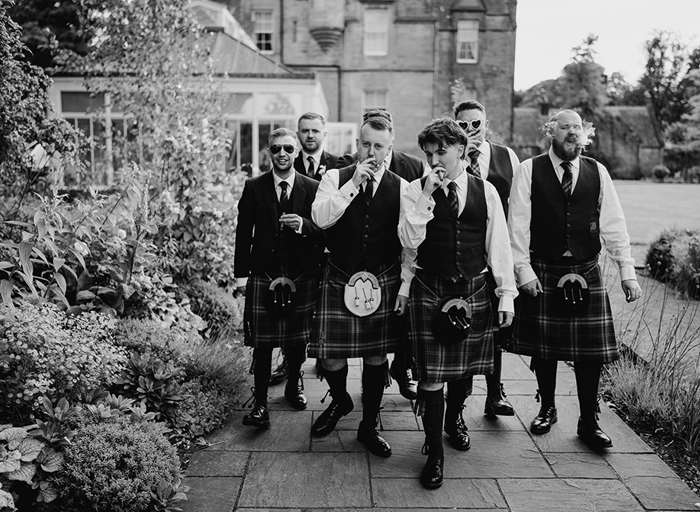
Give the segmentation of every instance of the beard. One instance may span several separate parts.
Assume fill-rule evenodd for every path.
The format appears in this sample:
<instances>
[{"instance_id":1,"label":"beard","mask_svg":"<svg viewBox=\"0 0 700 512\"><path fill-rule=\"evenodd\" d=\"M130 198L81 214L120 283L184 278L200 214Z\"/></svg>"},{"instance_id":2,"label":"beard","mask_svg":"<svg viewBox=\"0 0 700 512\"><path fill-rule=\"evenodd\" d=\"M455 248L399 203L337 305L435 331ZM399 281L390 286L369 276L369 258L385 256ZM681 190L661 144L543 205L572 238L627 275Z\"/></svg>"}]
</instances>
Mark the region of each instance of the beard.
<instances>
[{"instance_id":1,"label":"beard","mask_svg":"<svg viewBox=\"0 0 700 512\"><path fill-rule=\"evenodd\" d=\"M554 153L560 158L565 161L571 161L578 157L581 154L583 147L578 144L578 138L574 137L567 137L564 142L560 142L555 138L552 139L552 148ZM568 144L569 148L566 148Z\"/></svg>"},{"instance_id":2,"label":"beard","mask_svg":"<svg viewBox=\"0 0 700 512\"><path fill-rule=\"evenodd\" d=\"M316 140L312 140L314 141L305 141L302 143L300 143L305 152L311 154L315 154L315 153L320 147L320 142Z\"/></svg>"}]
</instances>

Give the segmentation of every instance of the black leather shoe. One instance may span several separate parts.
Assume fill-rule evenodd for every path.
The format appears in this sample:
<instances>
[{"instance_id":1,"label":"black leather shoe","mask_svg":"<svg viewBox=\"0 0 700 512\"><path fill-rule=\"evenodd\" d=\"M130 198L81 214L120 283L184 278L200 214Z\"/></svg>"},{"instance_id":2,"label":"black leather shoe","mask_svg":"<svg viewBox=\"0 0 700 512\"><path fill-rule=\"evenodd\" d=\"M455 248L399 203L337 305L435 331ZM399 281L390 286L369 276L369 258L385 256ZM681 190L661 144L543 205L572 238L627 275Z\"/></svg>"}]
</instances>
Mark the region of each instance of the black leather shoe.
<instances>
[{"instance_id":1,"label":"black leather shoe","mask_svg":"<svg viewBox=\"0 0 700 512\"><path fill-rule=\"evenodd\" d=\"M613 446L612 440L602 430L595 419L585 421L579 418L577 430L577 435L590 447L596 450L604 448L608 448Z\"/></svg>"},{"instance_id":2,"label":"black leather shoe","mask_svg":"<svg viewBox=\"0 0 700 512\"><path fill-rule=\"evenodd\" d=\"M449 436L449 441L452 447L461 451L467 451L470 447L470 439L468 433L468 429L460 413L454 424L445 424L445 431Z\"/></svg>"},{"instance_id":3,"label":"black leather shoe","mask_svg":"<svg viewBox=\"0 0 700 512\"><path fill-rule=\"evenodd\" d=\"M429 455L420 477L420 481L423 487L427 489L436 489L442 486L443 480L444 454Z\"/></svg>"},{"instance_id":4,"label":"black leather shoe","mask_svg":"<svg viewBox=\"0 0 700 512\"><path fill-rule=\"evenodd\" d=\"M415 400L417 397L417 382L412 379L412 374L410 369L406 369L401 372L394 368L394 364L393 361L390 370L390 375L397 383L399 387L400 393L403 397L409 400Z\"/></svg>"},{"instance_id":5,"label":"black leather shoe","mask_svg":"<svg viewBox=\"0 0 700 512\"><path fill-rule=\"evenodd\" d=\"M299 384L301 383L301 377L297 383L293 383L292 381L288 381L285 387L284 397L291 406L295 409L299 410L303 410L307 408L307 400L303 393L303 384Z\"/></svg>"},{"instance_id":6,"label":"black leather shoe","mask_svg":"<svg viewBox=\"0 0 700 512\"><path fill-rule=\"evenodd\" d=\"M514 416L514 410L507 398L502 384L501 384L496 394L487 397L485 404L484 413L485 415L490 417L497 416Z\"/></svg>"},{"instance_id":7,"label":"black leather shoe","mask_svg":"<svg viewBox=\"0 0 700 512\"><path fill-rule=\"evenodd\" d=\"M282 382L288 378L289 373L289 369L287 361L286 356L283 355L282 362L272 371L269 382L270 385L276 385Z\"/></svg>"},{"instance_id":8,"label":"black leather shoe","mask_svg":"<svg viewBox=\"0 0 700 512\"><path fill-rule=\"evenodd\" d=\"M357 438L367 449L371 453L380 457L389 457L391 454L391 448L387 441L380 436L375 426L367 427L361 422L358 429Z\"/></svg>"},{"instance_id":9,"label":"black leather shoe","mask_svg":"<svg viewBox=\"0 0 700 512\"><path fill-rule=\"evenodd\" d=\"M314 423L311 430L311 435L314 437L321 437L326 435L334 430L340 418L348 414L354 409L354 405L350 396L346 394L345 398L339 401L334 399L330 405L317 419Z\"/></svg>"},{"instance_id":10,"label":"black leather shoe","mask_svg":"<svg viewBox=\"0 0 700 512\"><path fill-rule=\"evenodd\" d=\"M266 428L270 427L270 420L268 411L266 407L261 405L256 405L250 413L244 416L243 420L243 424L248 426L252 426L260 428Z\"/></svg>"},{"instance_id":11,"label":"black leather shoe","mask_svg":"<svg viewBox=\"0 0 700 512\"><path fill-rule=\"evenodd\" d=\"M557 422L557 408L551 406L546 407L542 406L538 414L533 420L530 426L530 430L533 434L540 435L547 433L551 430L552 425Z\"/></svg>"}]
</instances>

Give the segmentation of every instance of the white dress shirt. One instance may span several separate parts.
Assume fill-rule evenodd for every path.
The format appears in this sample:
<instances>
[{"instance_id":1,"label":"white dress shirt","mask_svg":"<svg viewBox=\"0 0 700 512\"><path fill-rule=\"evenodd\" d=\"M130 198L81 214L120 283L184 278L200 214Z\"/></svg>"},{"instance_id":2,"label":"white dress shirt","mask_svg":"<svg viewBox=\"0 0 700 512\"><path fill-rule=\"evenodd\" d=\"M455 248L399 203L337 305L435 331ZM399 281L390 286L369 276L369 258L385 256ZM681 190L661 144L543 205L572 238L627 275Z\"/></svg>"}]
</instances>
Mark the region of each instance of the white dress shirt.
<instances>
[{"instance_id":1,"label":"white dress shirt","mask_svg":"<svg viewBox=\"0 0 700 512\"><path fill-rule=\"evenodd\" d=\"M486 180L489 174L489 170L491 155L491 143L488 141L484 141L476 150L479 154L477 159L479 166L479 173L482 179ZM507 147L511 165L513 172L517 169L520 164L518 157L511 148Z\"/></svg>"},{"instance_id":2,"label":"white dress shirt","mask_svg":"<svg viewBox=\"0 0 700 512\"><path fill-rule=\"evenodd\" d=\"M531 266L530 249L530 226L532 214L531 203L532 177L532 158L521 163L514 175L510 196L509 211L509 223L515 270L518 283L521 286L534 280L537 276ZM621 280L636 279L634 260L631 256L630 241L623 212L608 171L601 163L596 162L600 178L600 233L604 247L619 267ZM560 183L563 176L562 160L550 148L548 154ZM576 186L579 175L580 159L572 160L572 193ZM564 255L571 255L568 250Z\"/></svg>"},{"instance_id":3,"label":"white dress shirt","mask_svg":"<svg viewBox=\"0 0 700 512\"><path fill-rule=\"evenodd\" d=\"M339 188L339 170L332 169L323 174L312 208L312 219L322 230L333 226L344 213L346 209L360 192L351 179ZM410 283L413 277L412 263L415 259L415 251L403 247L401 256L402 266L401 278L402 282L400 287L399 294L407 297L410 289ZM375 181L373 188L373 197L380 185L385 172L384 164L374 173ZM401 189L401 197L409 185L404 179L400 177Z\"/></svg>"},{"instance_id":4,"label":"white dress shirt","mask_svg":"<svg viewBox=\"0 0 700 512\"><path fill-rule=\"evenodd\" d=\"M499 195L493 185L483 181L487 207L487 222L485 243L487 267L482 272L486 272L490 268L497 286L495 292L499 299L499 311L514 313L513 299L518 295L513 272L513 261L509 245L508 230ZM435 201L432 196L427 199L423 194L423 187L420 179L411 183L402 197L402 214L398 229L399 237L403 246L417 251L419 246L426 238L428 222L434 218ZM467 174L463 171L456 179L460 215L466 204L469 191ZM433 194L444 193L447 197L449 179L445 179L441 190L436 190ZM413 267L417 268L414 255Z\"/></svg>"},{"instance_id":5,"label":"white dress shirt","mask_svg":"<svg viewBox=\"0 0 700 512\"><path fill-rule=\"evenodd\" d=\"M302 156L306 173L308 176L309 164L309 156L314 160L314 172L317 173L321 164L322 151L320 151L315 154L308 154L302 150Z\"/></svg>"}]
</instances>

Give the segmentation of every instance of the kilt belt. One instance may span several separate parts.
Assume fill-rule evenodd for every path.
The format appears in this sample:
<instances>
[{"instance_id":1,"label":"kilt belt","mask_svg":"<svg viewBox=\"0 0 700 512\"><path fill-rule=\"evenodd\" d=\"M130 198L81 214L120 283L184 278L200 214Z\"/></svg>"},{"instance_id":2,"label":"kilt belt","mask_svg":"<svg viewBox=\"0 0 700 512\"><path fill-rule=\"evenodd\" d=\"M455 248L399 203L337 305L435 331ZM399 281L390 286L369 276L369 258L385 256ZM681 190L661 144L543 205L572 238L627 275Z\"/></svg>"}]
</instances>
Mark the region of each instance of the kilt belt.
<instances>
[{"instance_id":1,"label":"kilt belt","mask_svg":"<svg viewBox=\"0 0 700 512\"><path fill-rule=\"evenodd\" d=\"M309 356L324 359L338 359L382 355L393 352L405 341L405 317L396 316L394 306L400 285L400 267L398 260L394 263L367 270L376 276L381 290L381 302L378 310L370 315L359 317L348 311L344 301L345 286L353 273L362 269L340 269L331 257L324 271L320 286L313 331L309 347Z\"/></svg>"},{"instance_id":2,"label":"kilt belt","mask_svg":"<svg viewBox=\"0 0 700 512\"><path fill-rule=\"evenodd\" d=\"M514 337L511 350L516 353L544 359L602 363L610 362L619 359L619 352L614 330L612 314L608 297L603 284L600 269L596 258L579 262L573 258L564 258L554 261L532 255L531 264L542 285L544 292L535 297L522 293L516 302L516 313L514 323ZM588 307L583 311L568 315L560 303L562 299L556 292L559 279L568 273L575 273L585 277L590 295Z\"/></svg>"},{"instance_id":3,"label":"kilt belt","mask_svg":"<svg viewBox=\"0 0 700 512\"><path fill-rule=\"evenodd\" d=\"M288 348L303 346L308 342L311 334L318 287L316 279L304 274L293 280L296 286L297 306L293 313L288 316L281 317L270 313L265 306L266 295L269 287L274 279L267 275L268 274L249 276L246 288L246 296L244 314L244 323L245 345L257 348L273 348L277 347Z\"/></svg>"},{"instance_id":4,"label":"kilt belt","mask_svg":"<svg viewBox=\"0 0 700 512\"><path fill-rule=\"evenodd\" d=\"M468 376L493 373L493 316L486 283L486 274L479 274L467 282L462 278L455 282L427 274L419 269L414 279L408 305L409 315L409 336L416 364L417 376L420 381L436 383L458 380ZM466 299L472 309L471 331L465 341L451 345L443 343L435 337L432 328L432 318L439 301L447 295L452 296L460 296Z\"/></svg>"}]
</instances>

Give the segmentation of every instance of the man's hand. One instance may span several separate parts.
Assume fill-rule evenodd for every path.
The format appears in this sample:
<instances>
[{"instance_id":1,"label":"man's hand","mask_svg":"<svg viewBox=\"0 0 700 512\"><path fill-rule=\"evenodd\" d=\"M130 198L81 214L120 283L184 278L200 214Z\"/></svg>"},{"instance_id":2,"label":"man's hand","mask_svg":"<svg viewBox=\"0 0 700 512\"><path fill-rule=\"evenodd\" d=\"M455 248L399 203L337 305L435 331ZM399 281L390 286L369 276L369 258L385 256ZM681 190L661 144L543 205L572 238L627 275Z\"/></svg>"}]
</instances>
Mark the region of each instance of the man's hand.
<instances>
[{"instance_id":1,"label":"man's hand","mask_svg":"<svg viewBox=\"0 0 700 512\"><path fill-rule=\"evenodd\" d=\"M279 220L281 225L285 226L290 228L296 232L300 230L303 222L301 217L296 214L283 214Z\"/></svg>"},{"instance_id":2,"label":"man's hand","mask_svg":"<svg viewBox=\"0 0 700 512\"><path fill-rule=\"evenodd\" d=\"M539 280L540 279L536 279L524 284L520 287L522 291L534 297L543 292L543 288Z\"/></svg>"},{"instance_id":3,"label":"man's hand","mask_svg":"<svg viewBox=\"0 0 700 512\"><path fill-rule=\"evenodd\" d=\"M638 300L642 295L642 291L636 279L630 279L621 281L621 285L627 301L629 303Z\"/></svg>"},{"instance_id":4,"label":"man's hand","mask_svg":"<svg viewBox=\"0 0 700 512\"><path fill-rule=\"evenodd\" d=\"M355 186L355 187L359 189L361 185L365 183L370 177L374 178L374 173L378 168L380 164L376 160L375 158L368 158L362 162L358 163L356 167L355 171L351 180Z\"/></svg>"},{"instance_id":5,"label":"man's hand","mask_svg":"<svg viewBox=\"0 0 700 512\"><path fill-rule=\"evenodd\" d=\"M234 296L241 296L245 297L246 291L246 286L239 286L235 288Z\"/></svg>"},{"instance_id":6,"label":"man's hand","mask_svg":"<svg viewBox=\"0 0 700 512\"><path fill-rule=\"evenodd\" d=\"M426 176L426 180L423 189L423 194L426 198L430 198L434 191L442 186L444 182L446 171L443 167L436 167Z\"/></svg>"},{"instance_id":7,"label":"man's hand","mask_svg":"<svg viewBox=\"0 0 700 512\"><path fill-rule=\"evenodd\" d=\"M502 311L498 311L498 317L499 327L504 328L509 327L512 323L514 317L514 313L510 312Z\"/></svg>"},{"instance_id":8,"label":"man's hand","mask_svg":"<svg viewBox=\"0 0 700 512\"><path fill-rule=\"evenodd\" d=\"M397 295L394 310L397 315L400 316L404 315L407 311L408 297L401 295Z\"/></svg>"}]
</instances>

